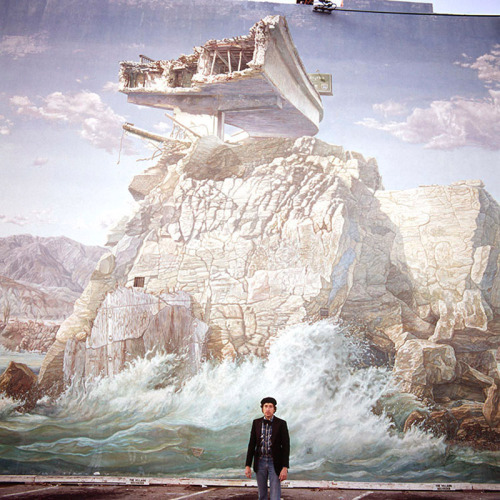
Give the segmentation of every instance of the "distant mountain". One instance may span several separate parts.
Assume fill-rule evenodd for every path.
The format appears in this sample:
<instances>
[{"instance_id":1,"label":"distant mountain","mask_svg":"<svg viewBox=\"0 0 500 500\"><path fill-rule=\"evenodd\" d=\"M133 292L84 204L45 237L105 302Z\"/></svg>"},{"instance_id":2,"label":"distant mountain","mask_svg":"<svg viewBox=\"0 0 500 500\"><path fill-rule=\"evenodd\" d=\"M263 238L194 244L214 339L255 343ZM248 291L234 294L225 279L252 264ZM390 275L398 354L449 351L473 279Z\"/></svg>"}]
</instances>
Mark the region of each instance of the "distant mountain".
<instances>
[{"instance_id":1,"label":"distant mountain","mask_svg":"<svg viewBox=\"0 0 500 500\"><path fill-rule=\"evenodd\" d=\"M0 275L18 281L50 287L66 288L74 292L81 293L86 285L90 275L101 255L107 251L103 248L95 246L87 246L65 237L40 237L29 235L17 235L0 238Z\"/></svg>"},{"instance_id":2,"label":"distant mountain","mask_svg":"<svg viewBox=\"0 0 500 500\"><path fill-rule=\"evenodd\" d=\"M107 251L103 248L83 245L66 237L46 238L26 234L0 238L0 344L8 349L46 352L54 340L55 334L62 321L72 313L74 303L85 287L100 257Z\"/></svg>"},{"instance_id":3,"label":"distant mountain","mask_svg":"<svg viewBox=\"0 0 500 500\"><path fill-rule=\"evenodd\" d=\"M21 320L41 320L60 321L71 314L74 303L79 296L79 294L66 288L62 288L44 287L39 285L16 281L0 275L0 323L4 323L5 319L9 318L17 318Z\"/></svg>"},{"instance_id":4,"label":"distant mountain","mask_svg":"<svg viewBox=\"0 0 500 500\"><path fill-rule=\"evenodd\" d=\"M46 238L29 235L19 235L0 238L0 344L11 350L18 349L46 351L52 342L58 326L73 310L74 303L85 287L99 259L107 250L100 247L84 245L65 237L50 237Z\"/></svg>"}]
</instances>

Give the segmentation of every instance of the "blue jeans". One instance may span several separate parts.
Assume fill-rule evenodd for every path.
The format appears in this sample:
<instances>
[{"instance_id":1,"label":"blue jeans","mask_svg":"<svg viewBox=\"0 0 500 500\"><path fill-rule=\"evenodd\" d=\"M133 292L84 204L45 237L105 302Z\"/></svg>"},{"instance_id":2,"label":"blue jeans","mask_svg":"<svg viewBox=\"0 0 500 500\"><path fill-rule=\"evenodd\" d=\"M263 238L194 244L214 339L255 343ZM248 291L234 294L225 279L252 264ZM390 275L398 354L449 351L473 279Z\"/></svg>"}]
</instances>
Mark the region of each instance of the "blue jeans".
<instances>
[{"instance_id":1,"label":"blue jeans","mask_svg":"<svg viewBox=\"0 0 500 500\"><path fill-rule=\"evenodd\" d=\"M257 475L256 473L258 488L259 500L268 500L268 480L269 478L270 492L270 500L280 500L281 494L281 484L279 478L274 469L273 461L271 457L262 457L258 459Z\"/></svg>"}]
</instances>

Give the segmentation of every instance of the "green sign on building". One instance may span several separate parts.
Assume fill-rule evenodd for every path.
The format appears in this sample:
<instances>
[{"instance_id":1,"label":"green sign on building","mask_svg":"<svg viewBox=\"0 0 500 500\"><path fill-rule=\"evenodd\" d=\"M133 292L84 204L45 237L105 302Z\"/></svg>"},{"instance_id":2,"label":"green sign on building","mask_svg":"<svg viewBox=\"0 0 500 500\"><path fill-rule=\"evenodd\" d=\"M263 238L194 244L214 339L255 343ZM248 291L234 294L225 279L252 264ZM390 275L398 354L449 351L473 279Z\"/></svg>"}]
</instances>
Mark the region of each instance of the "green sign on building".
<instances>
[{"instance_id":1,"label":"green sign on building","mask_svg":"<svg viewBox=\"0 0 500 500\"><path fill-rule=\"evenodd\" d=\"M326 95L331 96L333 95L332 88L332 74L316 73L308 74L309 79L316 89L320 95Z\"/></svg>"}]
</instances>

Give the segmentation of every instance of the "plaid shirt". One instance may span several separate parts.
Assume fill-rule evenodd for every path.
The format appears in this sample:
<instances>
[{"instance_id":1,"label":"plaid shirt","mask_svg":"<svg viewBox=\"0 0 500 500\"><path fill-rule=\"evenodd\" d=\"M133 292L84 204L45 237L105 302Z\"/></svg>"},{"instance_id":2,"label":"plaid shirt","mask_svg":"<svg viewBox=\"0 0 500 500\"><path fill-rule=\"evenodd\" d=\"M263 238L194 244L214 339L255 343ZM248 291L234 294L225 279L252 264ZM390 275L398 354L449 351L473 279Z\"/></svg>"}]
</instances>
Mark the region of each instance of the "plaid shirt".
<instances>
[{"instance_id":1,"label":"plaid shirt","mask_svg":"<svg viewBox=\"0 0 500 500\"><path fill-rule=\"evenodd\" d=\"M271 450L271 443L272 429L272 425L266 423L266 418L262 422L260 442L260 457L272 457ZM271 418L268 422L272 422L273 418Z\"/></svg>"}]
</instances>

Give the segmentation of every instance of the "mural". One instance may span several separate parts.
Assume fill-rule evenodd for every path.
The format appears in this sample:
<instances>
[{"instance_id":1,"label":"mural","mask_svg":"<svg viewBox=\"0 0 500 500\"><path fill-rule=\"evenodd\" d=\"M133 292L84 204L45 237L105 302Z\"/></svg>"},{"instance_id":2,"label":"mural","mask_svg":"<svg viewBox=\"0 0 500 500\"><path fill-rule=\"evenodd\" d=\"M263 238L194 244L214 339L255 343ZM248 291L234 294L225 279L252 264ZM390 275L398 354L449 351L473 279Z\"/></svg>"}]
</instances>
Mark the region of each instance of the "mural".
<instances>
[{"instance_id":1,"label":"mural","mask_svg":"<svg viewBox=\"0 0 500 500\"><path fill-rule=\"evenodd\" d=\"M496 482L500 476L500 376L497 365L500 340L500 218L498 173L499 18L433 16L431 3L349 0L330 14L313 13L311 6L245 2L114 0L85 3L34 0L26 4L2 2L0 107L3 189L0 205L0 361L0 474L89 474L242 478L250 423L263 396L276 396L279 416L287 419L292 441L290 479L321 479L345 481ZM334 92L320 88L331 73Z\"/></svg>"}]
</instances>

